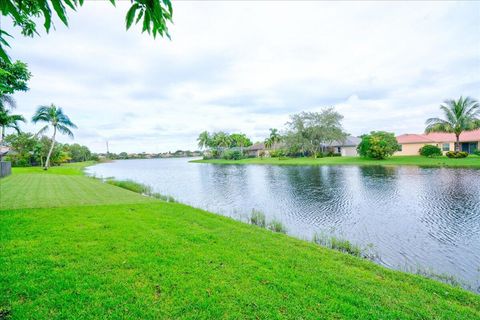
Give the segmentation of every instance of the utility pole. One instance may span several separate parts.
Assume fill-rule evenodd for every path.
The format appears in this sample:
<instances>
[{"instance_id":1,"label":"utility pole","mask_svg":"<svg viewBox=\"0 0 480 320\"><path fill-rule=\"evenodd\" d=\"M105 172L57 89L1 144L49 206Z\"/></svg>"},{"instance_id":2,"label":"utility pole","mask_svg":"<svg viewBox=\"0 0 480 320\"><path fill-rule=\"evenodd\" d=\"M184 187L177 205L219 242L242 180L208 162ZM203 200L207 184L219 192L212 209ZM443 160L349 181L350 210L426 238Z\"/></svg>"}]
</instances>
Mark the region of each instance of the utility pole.
<instances>
[{"instance_id":1,"label":"utility pole","mask_svg":"<svg viewBox=\"0 0 480 320\"><path fill-rule=\"evenodd\" d=\"M108 160L109 156L109 144L107 139L106 143L107 153L108 154L106 155Z\"/></svg>"}]
</instances>

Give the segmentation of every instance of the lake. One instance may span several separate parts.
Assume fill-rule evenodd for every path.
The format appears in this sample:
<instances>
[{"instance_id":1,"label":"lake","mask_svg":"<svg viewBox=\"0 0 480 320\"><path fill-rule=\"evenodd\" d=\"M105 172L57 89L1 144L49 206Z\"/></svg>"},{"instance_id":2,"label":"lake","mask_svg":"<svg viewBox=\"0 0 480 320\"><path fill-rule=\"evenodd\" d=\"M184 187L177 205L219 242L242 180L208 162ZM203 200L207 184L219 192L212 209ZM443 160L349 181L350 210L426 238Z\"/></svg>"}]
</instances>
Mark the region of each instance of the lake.
<instances>
[{"instance_id":1,"label":"lake","mask_svg":"<svg viewBox=\"0 0 480 320\"><path fill-rule=\"evenodd\" d=\"M420 270L453 276L473 291L480 292L480 170L472 169L425 168L410 166L395 167L377 166L279 166L257 165L221 165L189 163L189 159L175 159L123 160L88 167L87 172L98 177L114 177L118 179L131 179L151 186L155 192L173 196L177 201L240 220L247 221L252 209L262 211L267 216L267 220L278 219L285 225L290 235L308 240L318 233L344 238L363 247L372 247L378 257L376 262L391 268L413 272Z\"/></svg>"}]
</instances>

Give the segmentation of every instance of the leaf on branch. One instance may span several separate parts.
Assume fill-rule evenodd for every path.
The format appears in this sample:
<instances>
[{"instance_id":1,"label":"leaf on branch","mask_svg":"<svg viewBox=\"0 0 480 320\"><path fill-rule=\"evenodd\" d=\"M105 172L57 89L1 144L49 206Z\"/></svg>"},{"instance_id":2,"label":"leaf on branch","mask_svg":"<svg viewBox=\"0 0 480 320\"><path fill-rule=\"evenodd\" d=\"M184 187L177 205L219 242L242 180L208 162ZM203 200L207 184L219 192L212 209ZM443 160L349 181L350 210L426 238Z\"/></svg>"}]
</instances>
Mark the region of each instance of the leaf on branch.
<instances>
[{"instance_id":1,"label":"leaf on branch","mask_svg":"<svg viewBox=\"0 0 480 320\"><path fill-rule=\"evenodd\" d=\"M68 26L68 20L65 13L65 8L61 1L62 0L51 0L53 7L58 16L63 23L67 26Z\"/></svg>"},{"instance_id":2,"label":"leaf on branch","mask_svg":"<svg viewBox=\"0 0 480 320\"><path fill-rule=\"evenodd\" d=\"M131 7L128 11L126 15L126 29L128 30L131 26L134 20L136 11L139 7L140 6L136 3L131 6Z\"/></svg>"}]
</instances>

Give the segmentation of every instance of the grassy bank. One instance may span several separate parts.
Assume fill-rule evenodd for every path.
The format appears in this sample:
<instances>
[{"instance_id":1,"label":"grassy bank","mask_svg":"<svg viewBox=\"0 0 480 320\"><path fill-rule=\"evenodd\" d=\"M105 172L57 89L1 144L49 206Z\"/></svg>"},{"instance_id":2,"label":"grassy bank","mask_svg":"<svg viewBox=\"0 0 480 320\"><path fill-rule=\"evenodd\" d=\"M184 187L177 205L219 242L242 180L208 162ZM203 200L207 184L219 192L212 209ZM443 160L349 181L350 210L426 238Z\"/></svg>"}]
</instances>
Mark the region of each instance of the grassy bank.
<instances>
[{"instance_id":1,"label":"grassy bank","mask_svg":"<svg viewBox=\"0 0 480 320\"><path fill-rule=\"evenodd\" d=\"M453 167L476 168L480 168L480 157L472 155L462 159L452 159L445 157L428 158L420 156L394 156L384 160L379 160L367 159L359 157L328 157L313 159L315 158L252 158L237 160L225 160L221 159L203 160L195 160L190 162L201 163L224 164L243 164L280 165L369 165L385 165L389 166L408 165L430 167Z\"/></svg>"},{"instance_id":2,"label":"grassy bank","mask_svg":"<svg viewBox=\"0 0 480 320\"><path fill-rule=\"evenodd\" d=\"M89 166L93 165L97 162L93 161L87 161L85 162L81 162L65 164L61 166L56 166L52 167L45 171L42 167L16 167L12 168L12 174L50 174L73 175L84 175L84 169Z\"/></svg>"},{"instance_id":3,"label":"grassy bank","mask_svg":"<svg viewBox=\"0 0 480 320\"><path fill-rule=\"evenodd\" d=\"M241 223L181 204L158 201L100 181L72 173L72 167L59 167L56 172L33 172L29 169L15 170L13 175L0 181L0 318L23 319L160 319L281 319L474 319L480 317L480 296L417 276L386 269L367 261L257 227Z\"/></svg>"}]
</instances>

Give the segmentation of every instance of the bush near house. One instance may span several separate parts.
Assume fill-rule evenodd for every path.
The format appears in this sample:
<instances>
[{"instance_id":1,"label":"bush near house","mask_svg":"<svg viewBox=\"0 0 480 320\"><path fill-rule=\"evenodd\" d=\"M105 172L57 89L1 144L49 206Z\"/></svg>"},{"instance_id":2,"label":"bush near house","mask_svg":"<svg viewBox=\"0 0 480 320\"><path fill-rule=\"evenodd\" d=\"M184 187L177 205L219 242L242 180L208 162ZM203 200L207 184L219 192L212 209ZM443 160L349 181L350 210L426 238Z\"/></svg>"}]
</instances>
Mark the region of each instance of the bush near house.
<instances>
[{"instance_id":1,"label":"bush near house","mask_svg":"<svg viewBox=\"0 0 480 320\"><path fill-rule=\"evenodd\" d=\"M397 141L394 133L391 133L383 131L373 131L369 134L361 135L361 141L357 148L358 153L363 157L380 160L392 156L395 152L399 150L400 146Z\"/></svg>"},{"instance_id":2,"label":"bush near house","mask_svg":"<svg viewBox=\"0 0 480 320\"><path fill-rule=\"evenodd\" d=\"M426 145L422 147L421 147L419 151L420 155L427 157L429 157L442 156L442 152L440 148L436 146L432 145Z\"/></svg>"},{"instance_id":3,"label":"bush near house","mask_svg":"<svg viewBox=\"0 0 480 320\"><path fill-rule=\"evenodd\" d=\"M286 154L285 150L281 149L277 150L272 150L268 153L271 155L269 156L273 158L284 157Z\"/></svg>"},{"instance_id":4,"label":"bush near house","mask_svg":"<svg viewBox=\"0 0 480 320\"><path fill-rule=\"evenodd\" d=\"M457 151L450 151L446 153L446 156L449 158L464 158L468 157L469 154L467 152Z\"/></svg>"},{"instance_id":5,"label":"bush near house","mask_svg":"<svg viewBox=\"0 0 480 320\"><path fill-rule=\"evenodd\" d=\"M243 153L237 150L226 150L223 155L223 159L228 160L239 160L243 158Z\"/></svg>"}]
</instances>

